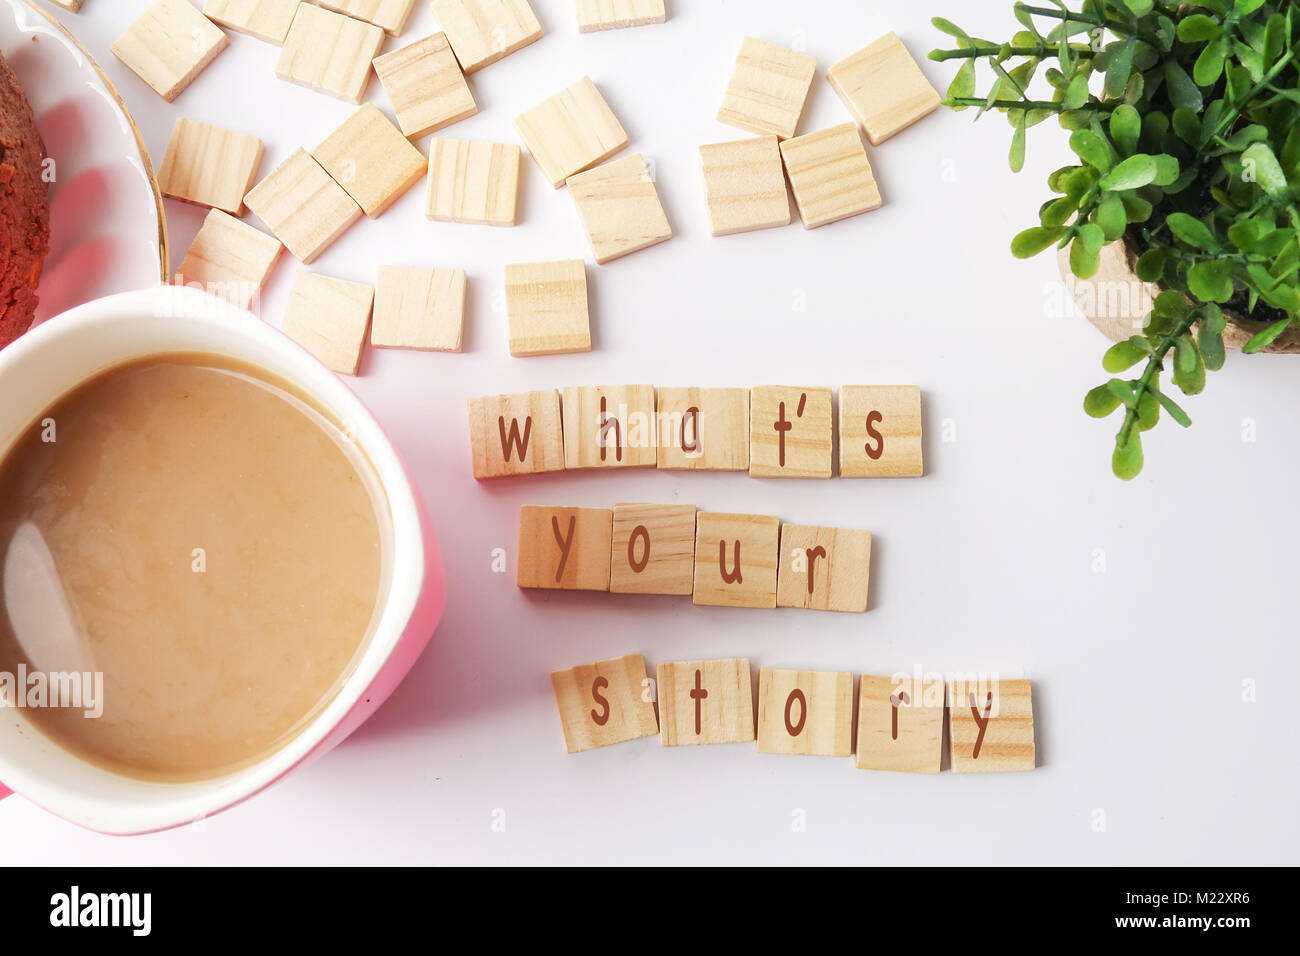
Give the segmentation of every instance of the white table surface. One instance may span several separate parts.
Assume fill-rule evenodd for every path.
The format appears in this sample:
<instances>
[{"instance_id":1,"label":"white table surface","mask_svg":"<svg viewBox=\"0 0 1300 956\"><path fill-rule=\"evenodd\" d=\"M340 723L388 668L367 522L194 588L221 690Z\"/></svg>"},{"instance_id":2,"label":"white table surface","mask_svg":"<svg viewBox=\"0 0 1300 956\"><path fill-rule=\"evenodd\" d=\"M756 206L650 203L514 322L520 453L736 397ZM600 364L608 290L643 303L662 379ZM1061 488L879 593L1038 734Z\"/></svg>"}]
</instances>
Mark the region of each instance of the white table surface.
<instances>
[{"instance_id":1,"label":"white table surface","mask_svg":"<svg viewBox=\"0 0 1300 956\"><path fill-rule=\"evenodd\" d=\"M1020 263L1007 252L1011 235L1034 222L1049 171L1068 160L1063 134L1052 124L1032 130L1025 172L1008 172L1006 120L940 112L870 153L887 204L880 211L808 233L799 227L710 239L695 146L745 135L713 118L743 34L813 52L821 65L800 129L815 130L850 118L824 78L824 67L892 28L918 57L945 40L927 22L936 13L999 40L1018 28L1007 0L888 4L672 0L666 25L579 36L568 0L535 0L544 39L471 77L481 112L442 135L517 142L511 118L586 73L599 84L640 152L653 162L675 238L607 266L595 267L570 199L524 158L520 227L509 229L425 222L419 186L378 219L357 224L312 268L368 282L380 263L462 266L471 278L465 354L373 353L355 384L416 470L449 568L447 616L408 679L368 724L330 755L240 807L190 828L128 840L84 833L13 796L0 804L5 863L205 863L1210 863L1291 861L1297 848L1295 730L1286 709L1300 660L1293 622L1298 519L1287 492L1300 464L1300 433L1287 419L1300 392L1300 358L1235 356L1186 407L1196 424L1186 432L1167 422L1145 437L1147 469L1130 485L1109 475L1114 424L1084 417L1081 396L1102 379L1103 338L1067 307L1051 255ZM665 749L653 738L574 756L565 755L548 672L639 650L649 661L748 655L754 665L867 672L984 670L1034 679L1040 769L1031 774L919 776L855 771L851 759L758 756L749 745ZM924 388L927 474L922 480L755 481L742 474L583 473L478 483L470 475L465 399L475 394L624 381L676 385L918 383ZM873 608L865 615L696 608L687 599L522 592L512 583L518 506L527 503L606 505L625 500L674 501L873 531ZM117 82L158 162L174 119L183 115L258 134L267 144L264 173L297 146L314 146L353 107L274 78L275 48L242 35L170 106L110 56L109 43L149 0L88 0L79 16L55 10ZM588 257L594 340L590 355L511 359L499 302L504 262ZM171 240L177 262L201 222L201 210L167 201ZM277 324L295 263L286 256L264 298L265 318ZM418 3L403 42L436 29L426 2ZM922 63L944 90L953 65ZM509 574L491 573L491 552L509 552ZM1257 703L1242 700L1245 681L1255 681ZM388 110L378 82L368 97Z\"/></svg>"}]
</instances>

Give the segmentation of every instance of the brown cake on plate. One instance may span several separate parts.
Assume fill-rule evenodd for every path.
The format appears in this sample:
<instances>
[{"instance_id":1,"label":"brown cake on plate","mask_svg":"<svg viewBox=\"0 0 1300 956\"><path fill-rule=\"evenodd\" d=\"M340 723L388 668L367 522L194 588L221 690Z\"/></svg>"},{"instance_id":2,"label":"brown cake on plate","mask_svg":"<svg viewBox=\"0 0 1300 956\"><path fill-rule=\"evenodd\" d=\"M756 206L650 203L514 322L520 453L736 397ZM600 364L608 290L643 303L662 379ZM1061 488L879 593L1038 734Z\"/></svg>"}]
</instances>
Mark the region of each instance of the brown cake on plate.
<instances>
[{"instance_id":1,"label":"brown cake on plate","mask_svg":"<svg viewBox=\"0 0 1300 956\"><path fill-rule=\"evenodd\" d=\"M49 206L47 186L42 177L44 147L36 127L33 112L9 64L0 55L0 348L5 347L30 327L37 304L36 289L43 261L49 249Z\"/></svg>"}]
</instances>

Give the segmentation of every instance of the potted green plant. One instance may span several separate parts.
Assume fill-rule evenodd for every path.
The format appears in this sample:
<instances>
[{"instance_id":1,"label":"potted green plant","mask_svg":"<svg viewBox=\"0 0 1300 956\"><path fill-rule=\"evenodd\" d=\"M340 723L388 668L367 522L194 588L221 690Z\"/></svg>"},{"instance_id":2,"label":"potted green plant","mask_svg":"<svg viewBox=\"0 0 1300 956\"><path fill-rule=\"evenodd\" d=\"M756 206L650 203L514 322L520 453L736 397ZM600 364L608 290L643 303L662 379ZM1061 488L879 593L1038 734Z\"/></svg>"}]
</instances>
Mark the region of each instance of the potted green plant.
<instances>
[{"instance_id":1,"label":"potted green plant","mask_svg":"<svg viewBox=\"0 0 1300 956\"><path fill-rule=\"evenodd\" d=\"M1083 410L1098 419L1122 412L1112 462L1115 475L1131 480L1144 465L1140 433L1156 426L1162 411L1185 428L1191 419L1161 384L1162 373L1186 396L1202 392L1207 371L1222 367L1229 346L1247 353L1300 349L1300 105L1300 38L1296 34L1299 2L1217 0L1183 5L1144 0L1048 0L1043 7L1017 1L1013 12L1022 28L1008 41L986 41L939 17L933 25L955 39L955 48L932 51L932 61L962 61L944 102L953 109L1003 112L1013 128L1009 165L1022 169L1027 129L1055 116L1079 162L1054 171L1047 180L1052 195L1038 211L1038 223L1014 236L1010 251L1022 259L1056 246L1077 281L1096 281L1100 270L1127 274L1150 286L1154 298L1135 331L1106 350L1102 366L1114 377L1086 393ZM977 62L987 69L987 86L978 90Z\"/></svg>"}]
</instances>

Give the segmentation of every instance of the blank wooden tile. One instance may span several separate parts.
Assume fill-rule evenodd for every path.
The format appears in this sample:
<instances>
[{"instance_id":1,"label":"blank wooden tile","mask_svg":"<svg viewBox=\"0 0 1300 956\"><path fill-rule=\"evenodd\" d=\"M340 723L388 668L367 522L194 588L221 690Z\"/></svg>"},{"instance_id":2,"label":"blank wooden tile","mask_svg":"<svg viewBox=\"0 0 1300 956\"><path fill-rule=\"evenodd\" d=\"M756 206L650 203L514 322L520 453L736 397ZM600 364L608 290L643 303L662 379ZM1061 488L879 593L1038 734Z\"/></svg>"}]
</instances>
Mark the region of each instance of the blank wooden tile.
<instances>
[{"instance_id":1,"label":"blank wooden tile","mask_svg":"<svg viewBox=\"0 0 1300 956\"><path fill-rule=\"evenodd\" d=\"M655 443L655 397L653 385L565 387L561 392L561 401L566 469L638 467L655 467L657 455Z\"/></svg>"},{"instance_id":2,"label":"blank wooden tile","mask_svg":"<svg viewBox=\"0 0 1300 956\"><path fill-rule=\"evenodd\" d=\"M431 140L425 208L425 217L435 220L513 226L517 220L517 196L521 150L517 145L452 139L435 138Z\"/></svg>"},{"instance_id":3,"label":"blank wooden tile","mask_svg":"<svg viewBox=\"0 0 1300 956\"><path fill-rule=\"evenodd\" d=\"M665 0L576 0L576 14L580 34L584 33L662 23L666 21Z\"/></svg>"},{"instance_id":4,"label":"blank wooden tile","mask_svg":"<svg viewBox=\"0 0 1300 956\"><path fill-rule=\"evenodd\" d=\"M717 118L722 122L759 134L772 134L784 139L794 135L816 70L817 62L814 56L793 51L753 37L746 37L743 41Z\"/></svg>"},{"instance_id":5,"label":"blank wooden tile","mask_svg":"<svg viewBox=\"0 0 1300 956\"><path fill-rule=\"evenodd\" d=\"M842 386L839 391L839 472L841 477L915 477L923 474L921 398L919 386Z\"/></svg>"},{"instance_id":6,"label":"blank wooden tile","mask_svg":"<svg viewBox=\"0 0 1300 956\"><path fill-rule=\"evenodd\" d=\"M812 229L879 208L882 200L856 124L849 123L781 142L781 150L792 191L805 228Z\"/></svg>"},{"instance_id":7,"label":"blank wooden tile","mask_svg":"<svg viewBox=\"0 0 1300 956\"><path fill-rule=\"evenodd\" d=\"M642 654L633 654L552 673L551 677L568 753L575 753L658 734L658 725L650 682Z\"/></svg>"},{"instance_id":8,"label":"blank wooden tile","mask_svg":"<svg viewBox=\"0 0 1300 956\"><path fill-rule=\"evenodd\" d=\"M781 528L777 600L778 606L785 607L860 613L867 610L871 544L871 533L860 530L783 523Z\"/></svg>"},{"instance_id":9,"label":"blank wooden tile","mask_svg":"<svg viewBox=\"0 0 1300 956\"><path fill-rule=\"evenodd\" d=\"M363 215L363 211L341 186L333 180L305 150L298 149L247 194L245 201L249 209L262 220L293 254L304 263L312 262L349 227Z\"/></svg>"},{"instance_id":10,"label":"blank wooden tile","mask_svg":"<svg viewBox=\"0 0 1300 956\"><path fill-rule=\"evenodd\" d=\"M277 45L282 45L287 34L300 0L205 0L202 13L208 18L226 28L251 35L261 40Z\"/></svg>"},{"instance_id":11,"label":"blank wooden tile","mask_svg":"<svg viewBox=\"0 0 1300 956\"><path fill-rule=\"evenodd\" d=\"M373 286L300 270L294 277L282 326L284 332L315 355L327 367L338 373L356 375L370 323L374 294Z\"/></svg>"},{"instance_id":12,"label":"blank wooden tile","mask_svg":"<svg viewBox=\"0 0 1300 956\"><path fill-rule=\"evenodd\" d=\"M657 411L659 438L657 467L664 470L746 471L749 466L749 388L695 388L658 388Z\"/></svg>"},{"instance_id":13,"label":"blank wooden tile","mask_svg":"<svg viewBox=\"0 0 1300 956\"><path fill-rule=\"evenodd\" d=\"M693 597L693 604L736 607L775 608L776 602L778 549L779 545L779 519L772 516L744 514L700 512L697 518Z\"/></svg>"},{"instance_id":14,"label":"blank wooden tile","mask_svg":"<svg viewBox=\"0 0 1300 956\"><path fill-rule=\"evenodd\" d=\"M828 68L827 79L862 126L873 145L878 145L935 110L940 105L940 97L896 34L891 32Z\"/></svg>"},{"instance_id":15,"label":"blank wooden tile","mask_svg":"<svg viewBox=\"0 0 1300 956\"><path fill-rule=\"evenodd\" d=\"M425 157L380 110L371 104L364 104L313 150L312 156L348 193L362 208L370 218L376 218L412 186L423 178L428 164Z\"/></svg>"},{"instance_id":16,"label":"blank wooden tile","mask_svg":"<svg viewBox=\"0 0 1300 956\"><path fill-rule=\"evenodd\" d=\"M852 754L853 678L852 673L759 669L757 749L758 753L847 757Z\"/></svg>"},{"instance_id":17,"label":"blank wooden tile","mask_svg":"<svg viewBox=\"0 0 1300 956\"><path fill-rule=\"evenodd\" d=\"M627 134L590 78L584 78L516 118L515 127L545 176L557 189L571 176L599 163L628 145Z\"/></svg>"},{"instance_id":18,"label":"blank wooden tile","mask_svg":"<svg viewBox=\"0 0 1300 956\"><path fill-rule=\"evenodd\" d=\"M376 25L392 36L398 36L403 30L416 0L318 0L319 5L333 11Z\"/></svg>"},{"instance_id":19,"label":"blank wooden tile","mask_svg":"<svg viewBox=\"0 0 1300 956\"><path fill-rule=\"evenodd\" d=\"M777 136L761 136L750 139L706 145L699 149L705 184L705 190L713 237L721 236L790 224L792 216L779 144Z\"/></svg>"},{"instance_id":20,"label":"blank wooden tile","mask_svg":"<svg viewBox=\"0 0 1300 956\"><path fill-rule=\"evenodd\" d=\"M506 395L492 395L469 399L468 404L469 422L474 478L480 479L565 470L559 393L552 389Z\"/></svg>"},{"instance_id":21,"label":"blank wooden tile","mask_svg":"<svg viewBox=\"0 0 1300 956\"><path fill-rule=\"evenodd\" d=\"M664 504L616 504L613 513L613 532L611 562L611 591L617 593L689 595L693 589L696 508L692 505Z\"/></svg>"},{"instance_id":22,"label":"blank wooden tile","mask_svg":"<svg viewBox=\"0 0 1300 956\"><path fill-rule=\"evenodd\" d=\"M948 688L949 730L951 745L951 769L957 773L1027 771L1035 769L1035 743L1030 680L1002 680L985 682L973 681L950 681Z\"/></svg>"},{"instance_id":23,"label":"blank wooden tile","mask_svg":"<svg viewBox=\"0 0 1300 956\"><path fill-rule=\"evenodd\" d=\"M863 769L936 774L940 771L943 745L944 686L942 680L897 679L884 676L862 675L860 681L855 767Z\"/></svg>"},{"instance_id":24,"label":"blank wooden tile","mask_svg":"<svg viewBox=\"0 0 1300 956\"><path fill-rule=\"evenodd\" d=\"M252 184L263 154L263 144L258 137L181 117L173 126L158 174L159 186L165 196L239 215L244 212L244 197Z\"/></svg>"},{"instance_id":25,"label":"blank wooden tile","mask_svg":"<svg viewBox=\"0 0 1300 956\"><path fill-rule=\"evenodd\" d=\"M258 301L262 290L283 249L282 243L274 237L218 209L211 209L190 246L174 279L175 283L201 289L246 309L253 307Z\"/></svg>"},{"instance_id":26,"label":"blank wooden tile","mask_svg":"<svg viewBox=\"0 0 1300 956\"><path fill-rule=\"evenodd\" d=\"M662 663L656 669L662 745L672 746L752 742L755 738L750 662L746 658Z\"/></svg>"},{"instance_id":27,"label":"blank wooden tile","mask_svg":"<svg viewBox=\"0 0 1300 956\"><path fill-rule=\"evenodd\" d=\"M662 206L650 171L640 154L634 154L574 175L566 181L589 239L597 263L602 264L664 241L673 234Z\"/></svg>"},{"instance_id":28,"label":"blank wooden tile","mask_svg":"<svg viewBox=\"0 0 1300 956\"><path fill-rule=\"evenodd\" d=\"M472 73L534 42L542 36L542 29L527 0L432 0L432 9L448 38L464 72Z\"/></svg>"},{"instance_id":29,"label":"blank wooden tile","mask_svg":"<svg viewBox=\"0 0 1300 956\"><path fill-rule=\"evenodd\" d=\"M517 561L517 585L521 588L609 591L611 563L612 511L608 509L525 506L520 511L519 547Z\"/></svg>"},{"instance_id":30,"label":"blank wooden tile","mask_svg":"<svg viewBox=\"0 0 1300 956\"><path fill-rule=\"evenodd\" d=\"M750 393L751 440L749 474L756 477L830 478L832 457L832 398L830 388L783 386L755 386Z\"/></svg>"},{"instance_id":31,"label":"blank wooden tile","mask_svg":"<svg viewBox=\"0 0 1300 956\"><path fill-rule=\"evenodd\" d=\"M542 355L590 351L590 327L584 262L580 259L553 262L509 264L505 267L505 294L509 331L509 349L513 356Z\"/></svg>"},{"instance_id":32,"label":"blank wooden tile","mask_svg":"<svg viewBox=\"0 0 1300 956\"><path fill-rule=\"evenodd\" d=\"M478 113L477 106L444 33L436 33L408 45L376 57L373 65L404 135L412 140Z\"/></svg>"},{"instance_id":33,"label":"blank wooden tile","mask_svg":"<svg viewBox=\"0 0 1300 956\"><path fill-rule=\"evenodd\" d=\"M384 34L382 28L303 2L298 8L275 66L276 76L285 81L299 85L354 103L360 103L368 86L372 62L383 42Z\"/></svg>"},{"instance_id":34,"label":"blank wooden tile","mask_svg":"<svg viewBox=\"0 0 1300 956\"><path fill-rule=\"evenodd\" d=\"M467 279L464 270L441 268L400 267L380 265L378 271L371 343L374 347L460 352L462 348Z\"/></svg>"},{"instance_id":35,"label":"blank wooden tile","mask_svg":"<svg viewBox=\"0 0 1300 956\"><path fill-rule=\"evenodd\" d=\"M229 43L227 35L187 0L157 0L132 22L110 47L112 53L168 102L172 102Z\"/></svg>"}]
</instances>

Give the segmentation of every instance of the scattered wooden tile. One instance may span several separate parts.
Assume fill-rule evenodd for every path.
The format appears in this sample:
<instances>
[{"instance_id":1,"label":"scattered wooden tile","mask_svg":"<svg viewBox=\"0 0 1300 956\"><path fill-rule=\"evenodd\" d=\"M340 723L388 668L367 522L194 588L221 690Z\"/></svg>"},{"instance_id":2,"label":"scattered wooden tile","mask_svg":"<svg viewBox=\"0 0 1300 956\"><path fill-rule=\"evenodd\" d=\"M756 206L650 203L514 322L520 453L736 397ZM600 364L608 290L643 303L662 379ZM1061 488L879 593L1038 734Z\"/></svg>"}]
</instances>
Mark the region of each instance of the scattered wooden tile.
<instances>
[{"instance_id":1,"label":"scattered wooden tile","mask_svg":"<svg viewBox=\"0 0 1300 956\"><path fill-rule=\"evenodd\" d=\"M306 3L300 3L275 65L275 73L280 79L357 104L363 99L370 78L371 64L383 42L384 34L382 28Z\"/></svg>"},{"instance_id":2,"label":"scattered wooden tile","mask_svg":"<svg viewBox=\"0 0 1300 956\"><path fill-rule=\"evenodd\" d=\"M612 511L607 509L524 506L521 510L517 570L517 586L521 588L610 591Z\"/></svg>"},{"instance_id":3,"label":"scattered wooden tile","mask_svg":"<svg viewBox=\"0 0 1300 956\"><path fill-rule=\"evenodd\" d=\"M492 395L469 399L468 408L474 478L479 479L560 471L565 470L559 393L552 389L508 395Z\"/></svg>"},{"instance_id":4,"label":"scattered wooden tile","mask_svg":"<svg viewBox=\"0 0 1300 956\"><path fill-rule=\"evenodd\" d=\"M940 97L896 34L891 32L828 68L827 79L862 126L873 146L878 145L935 110L940 105Z\"/></svg>"},{"instance_id":5,"label":"scattered wooden tile","mask_svg":"<svg viewBox=\"0 0 1300 956\"><path fill-rule=\"evenodd\" d=\"M942 680L897 679L883 676L862 675L860 681L855 767L864 769L936 774L940 771L943 741L944 685Z\"/></svg>"},{"instance_id":6,"label":"scattered wooden tile","mask_svg":"<svg viewBox=\"0 0 1300 956\"><path fill-rule=\"evenodd\" d=\"M553 262L509 264L505 266L505 294L509 331L509 346L512 356L528 356L590 351L590 325L588 309L585 264L581 259Z\"/></svg>"},{"instance_id":7,"label":"scattered wooden tile","mask_svg":"<svg viewBox=\"0 0 1300 956\"><path fill-rule=\"evenodd\" d=\"M465 272L459 269L382 266L378 268L371 342L373 347L460 352L462 348L467 281Z\"/></svg>"},{"instance_id":8,"label":"scattered wooden tile","mask_svg":"<svg viewBox=\"0 0 1300 956\"><path fill-rule=\"evenodd\" d=\"M415 139L476 114L477 106L444 33L436 33L408 45L376 57L373 62L374 69L394 110L399 125L406 138Z\"/></svg>"},{"instance_id":9,"label":"scattered wooden tile","mask_svg":"<svg viewBox=\"0 0 1300 956\"><path fill-rule=\"evenodd\" d=\"M294 277L282 326L282 330L314 355L330 369L341 374L356 375L370 322L374 296L373 286L300 270Z\"/></svg>"},{"instance_id":10,"label":"scattered wooden tile","mask_svg":"<svg viewBox=\"0 0 1300 956\"><path fill-rule=\"evenodd\" d=\"M55 4L71 12L79 12L84 0L50 0Z\"/></svg>"},{"instance_id":11,"label":"scattered wooden tile","mask_svg":"<svg viewBox=\"0 0 1300 956\"><path fill-rule=\"evenodd\" d=\"M312 151L312 156L330 176L344 188L370 218L376 218L426 174L427 162L424 156L377 107L365 103Z\"/></svg>"},{"instance_id":12,"label":"scattered wooden tile","mask_svg":"<svg viewBox=\"0 0 1300 956\"><path fill-rule=\"evenodd\" d=\"M517 220L517 196L521 150L517 145L451 139L435 138L431 139L425 212L427 219L509 226L515 225Z\"/></svg>"},{"instance_id":13,"label":"scattered wooden tile","mask_svg":"<svg viewBox=\"0 0 1300 956\"><path fill-rule=\"evenodd\" d=\"M996 680L991 682L977 681L951 681L948 686L949 730L951 745L951 770L957 773L1027 771L1035 769L1035 742L1030 680Z\"/></svg>"},{"instance_id":14,"label":"scattered wooden tile","mask_svg":"<svg viewBox=\"0 0 1300 956\"><path fill-rule=\"evenodd\" d=\"M173 279L176 284L196 287L245 309L253 308L284 247L278 239L218 209L211 209L186 253L180 268Z\"/></svg>"},{"instance_id":15,"label":"scattered wooden tile","mask_svg":"<svg viewBox=\"0 0 1300 956\"><path fill-rule=\"evenodd\" d=\"M792 218L778 138L773 135L707 145L699 147L712 234L716 237L789 224Z\"/></svg>"},{"instance_id":16,"label":"scattered wooden tile","mask_svg":"<svg viewBox=\"0 0 1300 956\"><path fill-rule=\"evenodd\" d=\"M839 391L839 473L841 477L910 477L923 475L922 414L919 386L842 386Z\"/></svg>"},{"instance_id":17,"label":"scattered wooden tile","mask_svg":"<svg viewBox=\"0 0 1300 956\"><path fill-rule=\"evenodd\" d=\"M773 134L783 139L794 136L818 64L814 56L794 51L753 37L745 37L742 43L717 119L722 122L759 134Z\"/></svg>"},{"instance_id":18,"label":"scattered wooden tile","mask_svg":"<svg viewBox=\"0 0 1300 956\"><path fill-rule=\"evenodd\" d=\"M696 509L694 505L661 504L624 504L614 506L610 590L615 593L690 595L693 589Z\"/></svg>"},{"instance_id":19,"label":"scattered wooden tile","mask_svg":"<svg viewBox=\"0 0 1300 956\"><path fill-rule=\"evenodd\" d=\"M657 467L664 470L743 471L748 470L750 450L749 388L659 388L657 403L657 420L659 431Z\"/></svg>"},{"instance_id":20,"label":"scattered wooden tile","mask_svg":"<svg viewBox=\"0 0 1300 956\"><path fill-rule=\"evenodd\" d=\"M853 678L852 673L759 669L757 749L758 753L847 757L852 754Z\"/></svg>"},{"instance_id":21,"label":"scattered wooden tile","mask_svg":"<svg viewBox=\"0 0 1300 956\"><path fill-rule=\"evenodd\" d=\"M575 753L658 734L658 725L650 682L642 654L633 654L552 673L551 677L568 753Z\"/></svg>"},{"instance_id":22,"label":"scattered wooden tile","mask_svg":"<svg viewBox=\"0 0 1300 956\"><path fill-rule=\"evenodd\" d=\"M750 395L750 452L749 475L760 477L830 478L832 467L832 397L830 388L806 388L786 386L754 386Z\"/></svg>"},{"instance_id":23,"label":"scattered wooden tile","mask_svg":"<svg viewBox=\"0 0 1300 956\"><path fill-rule=\"evenodd\" d=\"M538 40L542 34L541 26L527 0L432 0L432 9L448 38L462 68L466 74L474 72Z\"/></svg>"},{"instance_id":24,"label":"scattered wooden tile","mask_svg":"<svg viewBox=\"0 0 1300 956\"><path fill-rule=\"evenodd\" d=\"M626 386L602 386L568 387L561 390L561 400L566 470L595 468L655 467L657 456L655 437L655 394L653 385L630 385Z\"/></svg>"},{"instance_id":25,"label":"scattered wooden tile","mask_svg":"<svg viewBox=\"0 0 1300 956\"><path fill-rule=\"evenodd\" d=\"M110 47L112 53L168 102L172 102L229 43L227 35L187 0L157 0L132 22Z\"/></svg>"},{"instance_id":26,"label":"scattered wooden tile","mask_svg":"<svg viewBox=\"0 0 1300 956\"><path fill-rule=\"evenodd\" d=\"M628 143L627 134L590 78L584 78L516 118L515 126L530 152L551 184L557 188L574 174L593 166L626 147Z\"/></svg>"},{"instance_id":27,"label":"scattered wooden tile","mask_svg":"<svg viewBox=\"0 0 1300 956\"><path fill-rule=\"evenodd\" d=\"M278 46L283 44L300 0L205 0L202 13L217 24L235 31L247 34Z\"/></svg>"},{"instance_id":28,"label":"scattered wooden tile","mask_svg":"<svg viewBox=\"0 0 1300 956\"><path fill-rule=\"evenodd\" d=\"M666 21L665 0L576 0L576 14L580 34L584 33L662 23Z\"/></svg>"},{"instance_id":29,"label":"scattered wooden tile","mask_svg":"<svg viewBox=\"0 0 1300 956\"><path fill-rule=\"evenodd\" d=\"M722 660L661 663L657 669L657 693L659 702L662 745L667 746L752 742L755 738L750 662L746 659L726 659Z\"/></svg>"},{"instance_id":30,"label":"scattered wooden tile","mask_svg":"<svg viewBox=\"0 0 1300 956\"><path fill-rule=\"evenodd\" d=\"M777 569L779 542L779 519L773 516L701 512L697 516L693 596L693 603L697 605L768 608L776 607Z\"/></svg>"},{"instance_id":31,"label":"scattered wooden tile","mask_svg":"<svg viewBox=\"0 0 1300 956\"><path fill-rule=\"evenodd\" d=\"M641 155L634 154L574 175L566 180L592 247L596 263L602 264L664 241L672 236L672 230L662 206L650 171Z\"/></svg>"},{"instance_id":32,"label":"scattered wooden tile","mask_svg":"<svg viewBox=\"0 0 1300 956\"><path fill-rule=\"evenodd\" d=\"M380 27L388 34L394 36L401 35L416 0L318 0L319 5L325 8Z\"/></svg>"},{"instance_id":33,"label":"scattered wooden tile","mask_svg":"<svg viewBox=\"0 0 1300 956\"><path fill-rule=\"evenodd\" d=\"M848 123L781 142L781 151L792 190L805 228L811 229L880 208L882 200L856 124Z\"/></svg>"},{"instance_id":34,"label":"scattered wooden tile","mask_svg":"<svg viewBox=\"0 0 1300 956\"><path fill-rule=\"evenodd\" d=\"M785 607L860 613L867 610L871 544L870 531L782 523L781 527L777 598L778 607Z\"/></svg>"},{"instance_id":35,"label":"scattered wooden tile","mask_svg":"<svg viewBox=\"0 0 1300 956\"><path fill-rule=\"evenodd\" d=\"M292 253L304 263L312 262L349 227L363 215L362 209L305 150L298 149L247 194L245 201L250 210L261 219Z\"/></svg>"},{"instance_id":36,"label":"scattered wooden tile","mask_svg":"<svg viewBox=\"0 0 1300 956\"><path fill-rule=\"evenodd\" d=\"M251 186L263 154L263 143L258 137L181 117L174 123L158 174L159 187L165 196L239 215L244 212L244 197Z\"/></svg>"}]
</instances>

